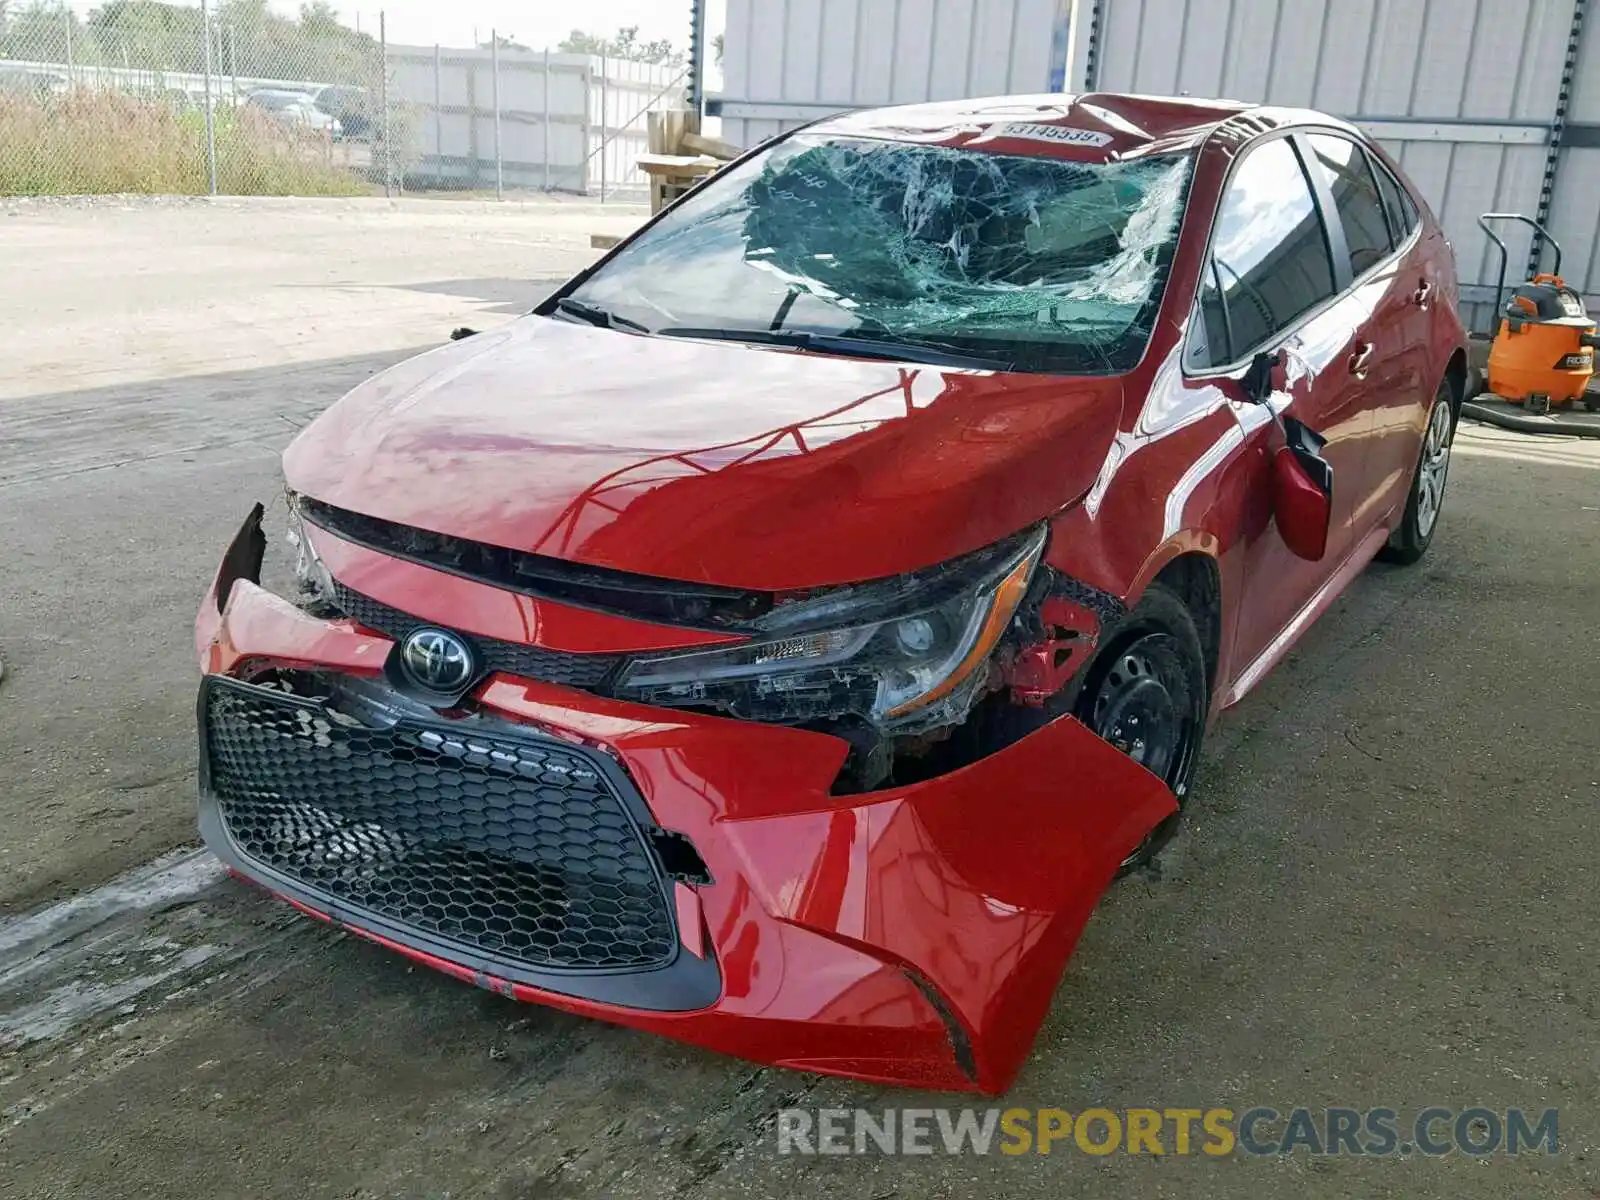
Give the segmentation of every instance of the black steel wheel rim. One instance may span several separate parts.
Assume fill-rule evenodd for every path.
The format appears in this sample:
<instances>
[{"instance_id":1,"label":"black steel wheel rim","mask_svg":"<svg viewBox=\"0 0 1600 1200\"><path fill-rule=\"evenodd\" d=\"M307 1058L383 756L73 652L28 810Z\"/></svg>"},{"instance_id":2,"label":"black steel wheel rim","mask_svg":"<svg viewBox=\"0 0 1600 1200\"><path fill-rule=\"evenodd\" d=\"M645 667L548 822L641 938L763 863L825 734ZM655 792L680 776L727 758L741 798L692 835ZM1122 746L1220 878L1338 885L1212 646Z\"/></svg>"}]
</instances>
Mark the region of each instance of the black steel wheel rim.
<instances>
[{"instance_id":1,"label":"black steel wheel rim","mask_svg":"<svg viewBox=\"0 0 1600 1200\"><path fill-rule=\"evenodd\" d=\"M1115 650L1099 672L1094 688L1080 712L1093 732L1161 778L1173 791L1182 806L1194 767L1202 716L1194 669L1177 638L1162 631L1149 631L1136 636ZM1124 869L1136 864L1162 835L1161 828L1151 833L1124 861Z\"/></svg>"}]
</instances>

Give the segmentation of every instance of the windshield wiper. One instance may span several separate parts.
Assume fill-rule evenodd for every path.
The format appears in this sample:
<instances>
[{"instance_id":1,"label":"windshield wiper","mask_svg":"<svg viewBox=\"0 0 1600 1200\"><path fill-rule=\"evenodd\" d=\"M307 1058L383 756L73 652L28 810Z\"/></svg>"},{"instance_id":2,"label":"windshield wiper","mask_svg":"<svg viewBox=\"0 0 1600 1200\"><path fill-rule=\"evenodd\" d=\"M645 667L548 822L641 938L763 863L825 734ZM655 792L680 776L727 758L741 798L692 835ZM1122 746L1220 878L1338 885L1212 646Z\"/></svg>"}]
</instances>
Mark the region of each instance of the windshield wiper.
<instances>
[{"instance_id":1,"label":"windshield wiper","mask_svg":"<svg viewBox=\"0 0 1600 1200\"><path fill-rule=\"evenodd\" d=\"M557 311L600 327L622 329L647 334L651 332L644 324L618 315L608 310L571 297L563 297L556 302Z\"/></svg>"},{"instance_id":2,"label":"windshield wiper","mask_svg":"<svg viewBox=\"0 0 1600 1200\"><path fill-rule=\"evenodd\" d=\"M706 327L666 327L654 331L660 336L732 341L789 347L820 353L961 368L1006 371L1013 369L1013 363L998 357L969 352L952 347L918 342L791 330L734 329Z\"/></svg>"}]
</instances>

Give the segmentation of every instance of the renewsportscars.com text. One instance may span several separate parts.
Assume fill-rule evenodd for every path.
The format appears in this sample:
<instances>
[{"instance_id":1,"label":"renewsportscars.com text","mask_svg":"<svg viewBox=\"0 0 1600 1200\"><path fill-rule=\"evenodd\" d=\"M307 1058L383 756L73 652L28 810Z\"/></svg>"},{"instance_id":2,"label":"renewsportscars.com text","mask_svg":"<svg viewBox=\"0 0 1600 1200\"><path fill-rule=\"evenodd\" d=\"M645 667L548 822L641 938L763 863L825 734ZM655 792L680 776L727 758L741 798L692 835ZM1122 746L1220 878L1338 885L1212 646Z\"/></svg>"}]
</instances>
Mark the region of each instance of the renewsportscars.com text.
<instances>
[{"instance_id":1,"label":"renewsportscars.com text","mask_svg":"<svg viewBox=\"0 0 1600 1200\"><path fill-rule=\"evenodd\" d=\"M1387 1107L1255 1108L1090 1108L1077 1111L1055 1108L784 1109L777 1114L776 1133L779 1154L880 1155L1015 1155L1061 1153L1199 1156L1270 1155L1426 1156L1559 1153L1558 1109L1531 1110L1428 1106L1407 1114Z\"/></svg>"}]
</instances>

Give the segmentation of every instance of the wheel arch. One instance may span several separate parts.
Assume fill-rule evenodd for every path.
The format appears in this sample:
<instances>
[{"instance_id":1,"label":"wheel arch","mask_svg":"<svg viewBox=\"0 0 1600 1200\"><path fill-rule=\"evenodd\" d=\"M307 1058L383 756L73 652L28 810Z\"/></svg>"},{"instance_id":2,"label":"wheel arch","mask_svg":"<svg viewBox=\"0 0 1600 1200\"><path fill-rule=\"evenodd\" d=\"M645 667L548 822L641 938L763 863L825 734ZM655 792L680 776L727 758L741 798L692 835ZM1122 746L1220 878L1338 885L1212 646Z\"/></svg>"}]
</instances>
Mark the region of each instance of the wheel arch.
<instances>
[{"instance_id":1,"label":"wheel arch","mask_svg":"<svg viewBox=\"0 0 1600 1200\"><path fill-rule=\"evenodd\" d=\"M1459 420L1462 406L1466 398L1468 378L1468 361L1465 349L1458 346L1453 351L1446 365L1444 377L1451 389L1452 405L1455 418Z\"/></svg>"},{"instance_id":2,"label":"wheel arch","mask_svg":"<svg viewBox=\"0 0 1600 1200\"><path fill-rule=\"evenodd\" d=\"M1208 690L1214 695L1218 679L1224 631L1222 573L1217 554L1216 538L1208 534L1196 533L1168 542L1147 562L1139 577L1140 582L1128 599L1129 608L1134 607L1149 585L1159 584L1178 596L1189 612L1200 638L1205 661Z\"/></svg>"}]
</instances>

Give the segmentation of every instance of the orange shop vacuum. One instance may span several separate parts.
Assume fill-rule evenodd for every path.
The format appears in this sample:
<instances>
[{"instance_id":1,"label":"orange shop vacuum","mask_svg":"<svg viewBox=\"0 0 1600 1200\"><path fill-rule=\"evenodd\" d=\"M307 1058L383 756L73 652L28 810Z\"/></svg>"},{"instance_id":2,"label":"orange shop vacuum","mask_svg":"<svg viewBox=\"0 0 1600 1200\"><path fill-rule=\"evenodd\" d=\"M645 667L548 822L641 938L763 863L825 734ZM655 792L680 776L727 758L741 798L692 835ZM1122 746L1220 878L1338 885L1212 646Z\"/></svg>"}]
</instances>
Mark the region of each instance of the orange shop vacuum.
<instances>
[{"instance_id":1,"label":"orange shop vacuum","mask_svg":"<svg viewBox=\"0 0 1600 1200\"><path fill-rule=\"evenodd\" d=\"M1526 215L1514 213L1485 213L1478 222L1500 251L1500 269L1494 312L1500 321L1493 338L1487 369L1487 391L1536 415L1581 399L1590 413L1600 409L1600 396L1586 390L1595 372L1595 353L1600 344L1595 319L1587 314L1582 297L1560 277L1562 250L1542 225ZM1490 226L1493 221L1519 221L1532 227L1537 237L1553 249L1554 260L1552 273L1535 272L1533 279L1514 288L1507 299L1508 250L1505 242ZM1537 243L1542 258L1543 245Z\"/></svg>"}]
</instances>

